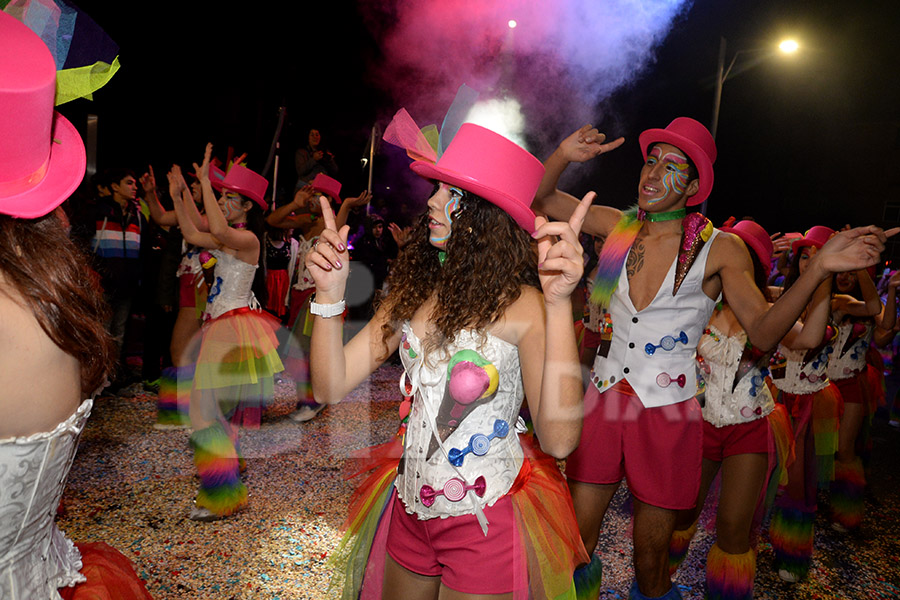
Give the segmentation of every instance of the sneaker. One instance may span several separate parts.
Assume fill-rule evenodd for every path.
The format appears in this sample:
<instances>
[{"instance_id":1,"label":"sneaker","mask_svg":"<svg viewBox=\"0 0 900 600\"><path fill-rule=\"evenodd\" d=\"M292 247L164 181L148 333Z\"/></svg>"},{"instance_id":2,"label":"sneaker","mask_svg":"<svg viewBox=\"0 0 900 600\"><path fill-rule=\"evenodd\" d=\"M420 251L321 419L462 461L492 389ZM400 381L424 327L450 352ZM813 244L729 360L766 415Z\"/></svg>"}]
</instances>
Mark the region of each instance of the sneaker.
<instances>
[{"instance_id":1,"label":"sneaker","mask_svg":"<svg viewBox=\"0 0 900 600\"><path fill-rule=\"evenodd\" d=\"M849 529L840 523L835 521L831 523L831 528L836 532L841 534L845 534L849 533Z\"/></svg>"},{"instance_id":2,"label":"sneaker","mask_svg":"<svg viewBox=\"0 0 900 600\"><path fill-rule=\"evenodd\" d=\"M891 419L888 423L891 427L898 428L900 428L900 420L896 419Z\"/></svg>"},{"instance_id":3,"label":"sneaker","mask_svg":"<svg viewBox=\"0 0 900 600\"><path fill-rule=\"evenodd\" d=\"M790 572L785 569L779 569L778 574L779 578L786 582L791 583L797 583L800 578L796 575Z\"/></svg>"},{"instance_id":4,"label":"sneaker","mask_svg":"<svg viewBox=\"0 0 900 600\"><path fill-rule=\"evenodd\" d=\"M222 515L218 515L205 508L194 506L193 505L188 516L189 519L200 522L213 522L226 518Z\"/></svg>"},{"instance_id":5,"label":"sneaker","mask_svg":"<svg viewBox=\"0 0 900 600\"><path fill-rule=\"evenodd\" d=\"M311 420L317 416L325 407L325 404L314 406L305 405L291 413L288 417L295 422L306 422Z\"/></svg>"},{"instance_id":6,"label":"sneaker","mask_svg":"<svg viewBox=\"0 0 900 600\"><path fill-rule=\"evenodd\" d=\"M142 383L143 390L151 393L158 394L160 387L160 377L152 381L144 380Z\"/></svg>"}]
</instances>

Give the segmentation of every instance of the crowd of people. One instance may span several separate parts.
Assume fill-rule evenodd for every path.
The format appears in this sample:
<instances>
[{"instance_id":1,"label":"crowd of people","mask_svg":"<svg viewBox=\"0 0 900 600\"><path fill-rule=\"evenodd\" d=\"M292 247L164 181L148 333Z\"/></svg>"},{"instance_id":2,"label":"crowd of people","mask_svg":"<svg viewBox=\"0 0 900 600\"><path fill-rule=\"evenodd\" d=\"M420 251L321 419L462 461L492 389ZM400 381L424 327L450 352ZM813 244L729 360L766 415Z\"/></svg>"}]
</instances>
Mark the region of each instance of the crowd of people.
<instances>
[{"instance_id":1,"label":"crowd of people","mask_svg":"<svg viewBox=\"0 0 900 600\"><path fill-rule=\"evenodd\" d=\"M76 129L51 108L56 70L43 42L18 21L0 12L0 45L16 48L16 66L0 52L0 104L18 108L0 115L10 147L0 148L0 294L3 335L17 351L0 353L4 420L0 436L0 597L150 597L122 554L104 544L72 544L53 522L80 433L97 398L147 388L158 393L157 428L187 428L199 484L189 519L214 522L249 508L239 431L259 427L281 377L294 383L298 407L290 417L301 424L342 399L388 360L400 358L399 434L367 455L343 541L332 564L344 597L425 598L598 598L603 568L596 550L605 514L623 480L634 498L632 598L681 598L672 578L685 556L714 478L721 475L714 543L706 559L708 598L752 598L759 537L769 535L781 579L797 583L809 573L819 499L826 497L833 529L846 533L862 525L872 418L886 402L884 357L897 335L897 272L873 270L891 234L873 226L835 230L817 223L802 235L772 235L751 217L716 227L696 208L711 198L717 149L709 130L687 116L641 133L637 204L624 211L558 189L560 176L571 163L586 162L623 144L586 125L568 136L544 162L492 130L465 122L440 154L399 112L391 140L415 156L410 169L435 185L423 215L407 229L361 209L373 200L370 192L343 198L335 161L314 129L297 156L297 183L292 201L272 207L268 180L239 158L221 163L209 144L188 171L172 164L161 187L153 171L105 170L90 179L89 194L72 197L85 172L85 150ZM129 360L135 339L141 342L140 374Z\"/></svg>"}]
</instances>

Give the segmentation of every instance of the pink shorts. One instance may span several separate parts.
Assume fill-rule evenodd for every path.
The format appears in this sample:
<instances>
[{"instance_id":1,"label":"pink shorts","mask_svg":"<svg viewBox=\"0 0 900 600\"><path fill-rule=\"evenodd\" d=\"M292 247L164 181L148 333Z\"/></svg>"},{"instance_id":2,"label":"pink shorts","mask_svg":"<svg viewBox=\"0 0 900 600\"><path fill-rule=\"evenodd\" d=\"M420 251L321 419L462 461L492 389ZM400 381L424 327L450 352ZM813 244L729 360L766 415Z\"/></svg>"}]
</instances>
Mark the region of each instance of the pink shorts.
<instances>
[{"instance_id":1,"label":"pink shorts","mask_svg":"<svg viewBox=\"0 0 900 600\"><path fill-rule=\"evenodd\" d=\"M414 514L408 514L401 500L395 495L387 543L387 552L398 564L410 571L425 576L440 576L443 584L456 591L471 594L505 594L515 590L514 561L510 559L518 553L519 535L515 526L512 501L509 495L502 497L493 506L483 509L489 524L488 536L484 535L475 515L469 515L421 520Z\"/></svg>"},{"instance_id":2,"label":"pink shorts","mask_svg":"<svg viewBox=\"0 0 900 600\"><path fill-rule=\"evenodd\" d=\"M623 380L601 394L594 385L590 385L584 401L585 418L579 447L567 458L566 477L579 482L597 484L616 484L625 478L632 494L642 502L662 508L676 510L692 508L695 504L700 482L703 436L701 409L695 398L663 407L645 408L627 381Z\"/></svg>"},{"instance_id":3,"label":"pink shorts","mask_svg":"<svg viewBox=\"0 0 900 600\"><path fill-rule=\"evenodd\" d=\"M705 421L703 425L703 458L711 461L720 462L726 457L743 454L752 454L756 453L767 454L769 447L769 430L768 419L764 417L751 422L717 427Z\"/></svg>"},{"instance_id":4,"label":"pink shorts","mask_svg":"<svg viewBox=\"0 0 900 600\"><path fill-rule=\"evenodd\" d=\"M863 374L858 374L848 378L835 380L833 378L832 381L838 388L843 399L844 403L857 404L863 403L865 399L862 381Z\"/></svg>"},{"instance_id":5,"label":"pink shorts","mask_svg":"<svg viewBox=\"0 0 900 600\"><path fill-rule=\"evenodd\" d=\"M185 273L179 276L179 307L182 308L195 307L196 303L195 290L195 275L191 273Z\"/></svg>"}]
</instances>

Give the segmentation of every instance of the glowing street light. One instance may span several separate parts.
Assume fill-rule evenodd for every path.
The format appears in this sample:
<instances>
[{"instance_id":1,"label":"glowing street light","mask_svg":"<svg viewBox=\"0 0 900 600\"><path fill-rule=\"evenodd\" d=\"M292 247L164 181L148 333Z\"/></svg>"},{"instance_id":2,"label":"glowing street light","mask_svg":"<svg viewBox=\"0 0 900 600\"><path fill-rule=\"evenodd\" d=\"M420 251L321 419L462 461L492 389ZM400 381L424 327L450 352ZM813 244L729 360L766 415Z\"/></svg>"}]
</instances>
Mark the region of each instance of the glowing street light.
<instances>
[{"instance_id":1,"label":"glowing street light","mask_svg":"<svg viewBox=\"0 0 900 600\"><path fill-rule=\"evenodd\" d=\"M508 21L508 27L511 29L513 29L517 27L517 21L513 19L512 19Z\"/></svg>"},{"instance_id":2,"label":"glowing street light","mask_svg":"<svg viewBox=\"0 0 900 600\"><path fill-rule=\"evenodd\" d=\"M779 45L779 50L786 54L791 54L795 52L799 49L799 45L797 41L792 39L787 39L782 41Z\"/></svg>"}]
</instances>

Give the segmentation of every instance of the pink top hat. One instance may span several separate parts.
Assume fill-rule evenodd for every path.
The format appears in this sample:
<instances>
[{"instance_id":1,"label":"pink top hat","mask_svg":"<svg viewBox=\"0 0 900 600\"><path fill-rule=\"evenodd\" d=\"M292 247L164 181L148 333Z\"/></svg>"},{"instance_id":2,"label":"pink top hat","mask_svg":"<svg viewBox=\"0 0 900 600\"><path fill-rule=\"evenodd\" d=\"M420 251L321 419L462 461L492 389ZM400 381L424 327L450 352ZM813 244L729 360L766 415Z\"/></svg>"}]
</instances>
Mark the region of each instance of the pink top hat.
<instances>
[{"instance_id":1,"label":"pink top hat","mask_svg":"<svg viewBox=\"0 0 900 600\"><path fill-rule=\"evenodd\" d=\"M339 195L341 190L342 184L336 180L322 173L318 173L310 184L314 189L317 192L328 195L335 203L340 204L342 201Z\"/></svg>"},{"instance_id":2,"label":"pink top hat","mask_svg":"<svg viewBox=\"0 0 900 600\"><path fill-rule=\"evenodd\" d=\"M74 126L54 110L56 68L53 57L44 42L24 24L10 15L0 11L0 213L21 218L36 218L48 214L68 198L81 182L85 173L86 155L82 140Z\"/></svg>"},{"instance_id":3,"label":"pink top hat","mask_svg":"<svg viewBox=\"0 0 900 600\"><path fill-rule=\"evenodd\" d=\"M753 221L747 220L743 220L730 227L722 227L721 231L735 234L742 239L742 241L754 251L764 268L768 268L770 264L774 248L770 237L763 227Z\"/></svg>"},{"instance_id":4,"label":"pink top hat","mask_svg":"<svg viewBox=\"0 0 900 600\"><path fill-rule=\"evenodd\" d=\"M793 241L791 247L792 252L795 253L802 247L811 246L821 249L828 240L835 232L834 230L825 226L814 226L807 231L804 237Z\"/></svg>"},{"instance_id":5,"label":"pink top hat","mask_svg":"<svg viewBox=\"0 0 900 600\"><path fill-rule=\"evenodd\" d=\"M700 183L698 191L688 199L687 206L700 205L709 195L713 186L714 176L713 165L717 156L717 151L714 139L706 127L694 119L686 117L675 118L665 129L650 129L640 133L639 142L645 161L648 154L648 149L652 144L660 142L670 144L685 152L698 169Z\"/></svg>"},{"instance_id":6,"label":"pink top hat","mask_svg":"<svg viewBox=\"0 0 900 600\"><path fill-rule=\"evenodd\" d=\"M426 161L414 161L411 166L412 170L422 177L454 185L479 196L501 208L529 233L535 230L535 216L530 207L544 173L544 168L540 161L528 152L508 139L486 128L470 123L463 123L442 156L433 164Z\"/></svg>"},{"instance_id":7,"label":"pink top hat","mask_svg":"<svg viewBox=\"0 0 900 600\"><path fill-rule=\"evenodd\" d=\"M264 197L268 186L268 182L264 177L241 165L237 164L231 167L225 176L221 184L223 191L231 191L236 192L256 202L264 211L269 207ZM213 180L212 170L210 176L211 184Z\"/></svg>"}]
</instances>

